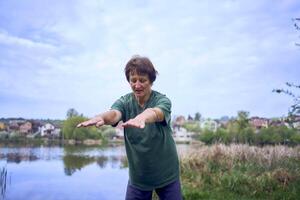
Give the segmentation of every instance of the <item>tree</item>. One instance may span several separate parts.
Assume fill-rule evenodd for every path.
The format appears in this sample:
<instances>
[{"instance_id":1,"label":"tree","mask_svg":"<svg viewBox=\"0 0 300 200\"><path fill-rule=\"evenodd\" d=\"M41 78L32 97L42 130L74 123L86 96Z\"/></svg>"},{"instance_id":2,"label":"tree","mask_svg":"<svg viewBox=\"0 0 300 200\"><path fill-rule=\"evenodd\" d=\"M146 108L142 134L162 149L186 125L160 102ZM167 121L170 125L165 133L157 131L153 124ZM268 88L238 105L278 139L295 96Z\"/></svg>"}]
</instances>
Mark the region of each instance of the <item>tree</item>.
<instances>
[{"instance_id":1,"label":"tree","mask_svg":"<svg viewBox=\"0 0 300 200\"><path fill-rule=\"evenodd\" d=\"M79 116L73 116L75 117L71 117L64 121L62 131L64 140L65 139L73 139L79 141L81 141L85 139L100 139L102 138L100 130L99 132L96 127L76 128L77 124L79 124L79 123L87 120L87 118Z\"/></svg>"},{"instance_id":2,"label":"tree","mask_svg":"<svg viewBox=\"0 0 300 200\"><path fill-rule=\"evenodd\" d=\"M291 91L291 89L300 89L300 85L297 85L292 83L286 82L286 86L287 85L289 89L273 89L273 92L279 93L283 93L292 97L293 99L293 103L289 109L288 111L288 115L291 117L295 116L296 115L300 115L300 95L295 93L296 92Z\"/></svg>"},{"instance_id":3,"label":"tree","mask_svg":"<svg viewBox=\"0 0 300 200\"><path fill-rule=\"evenodd\" d=\"M288 89L273 89L272 92L281 93L283 93L292 97L293 99L293 103L288 110L288 117L287 121L289 124L289 125L293 127L293 122L295 121L295 117L296 115L300 115L300 94L296 94L296 93L290 90L295 89L300 89L300 84L297 85L290 82L286 82L286 84L288 87ZM297 31L300 31L300 25L299 27L300 19L300 18L295 18L293 19L292 19L294 23L294 27L295 27ZM296 43L298 42L294 43L298 46L300 46L300 43ZM299 93L299 90L298 91Z\"/></svg>"},{"instance_id":4,"label":"tree","mask_svg":"<svg viewBox=\"0 0 300 200\"><path fill-rule=\"evenodd\" d=\"M195 114L194 120L196 121L200 121L201 117L201 114L198 112L196 113Z\"/></svg>"},{"instance_id":5,"label":"tree","mask_svg":"<svg viewBox=\"0 0 300 200\"><path fill-rule=\"evenodd\" d=\"M294 23L294 25L297 31L300 31L300 25L299 27L300 19L300 18L296 18L292 19ZM298 42L294 43L297 45L295 46L300 46L300 43L296 43Z\"/></svg>"},{"instance_id":6,"label":"tree","mask_svg":"<svg viewBox=\"0 0 300 200\"><path fill-rule=\"evenodd\" d=\"M188 116L188 120L191 121L194 119L189 115Z\"/></svg>"},{"instance_id":7,"label":"tree","mask_svg":"<svg viewBox=\"0 0 300 200\"><path fill-rule=\"evenodd\" d=\"M79 116L79 113L73 108L69 108L71 109L68 109L66 116L67 118L71 118L77 116Z\"/></svg>"},{"instance_id":8,"label":"tree","mask_svg":"<svg viewBox=\"0 0 300 200\"><path fill-rule=\"evenodd\" d=\"M238 111L237 124L238 122L238 131L241 131L248 127L249 127L249 112L247 111Z\"/></svg>"}]
</instances>

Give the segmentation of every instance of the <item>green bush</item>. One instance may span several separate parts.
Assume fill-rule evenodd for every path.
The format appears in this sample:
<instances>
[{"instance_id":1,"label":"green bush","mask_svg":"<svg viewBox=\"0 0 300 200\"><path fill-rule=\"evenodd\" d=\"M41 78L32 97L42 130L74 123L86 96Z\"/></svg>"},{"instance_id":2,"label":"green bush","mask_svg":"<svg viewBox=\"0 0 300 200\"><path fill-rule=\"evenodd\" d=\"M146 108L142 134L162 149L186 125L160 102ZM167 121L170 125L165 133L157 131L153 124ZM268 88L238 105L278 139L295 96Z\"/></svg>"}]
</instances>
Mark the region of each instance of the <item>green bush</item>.
<instances>
[{"instance_id":1,"label":"green bush","mask_svg":"<svg viewBox=\"0 0 300 200\"><path fill-rule=\"evenodd\" d=\"M62 131L64 139L70 139L79 140L81 141L87 139L100 139L102 138L101 133L102 132L96 129L98 128L94 127L76 128L76 127L79 123L84 121L88 119L87 118L80 116L73 116L75 117L71 117L64 121Z\"/></svg>"},{"instance_id":2,"label":"green bush","mask_svg":"<svg viewBox=\"0 0 300 200\"><path fill-rule=\"evenodd\" d=\"M102 131L102 136L108 139L112 139L115 135L116 137L116 132L114 128L110 127L106 128L106 129Z\"/></svg>"},{"instance_id":3,"label":"green bush","mask_svg":"<svg viewBox=\"0 0 300 200\"><path fill-rule=\"evenodd\" d=\"M247 127L238 131L234 123L226 129L220 128L215 132L213 132L208 130L204 130L199 134L198 139L207 144L220 143L226 143L224 144L234 143L251 144L255 145L276 144L300 144L300 132L295 129L284 127L276 127L262 128L259 132L255 133L254 129L250 127Z\"/></svg>"},{"instance_id":4,"label":"green bush","mask_svg":"<svg viewBox=\"0 0 300 200\"><path fill-rule=\"evenodd\" d=\"M203 142L207 144L211 144L214 143L216 138L214 132L208 130L204 130L199 136L199 139Z\"/></svg>"},{"instance_id":5,"label":"green bush","mask_svg":"<svg viewBox=\"0 0 300 200\"><path fill-rule=\"evenodd\" d=\"M199 122L197 121L193 121L191 122L187 122L183 124L183 128L184 128L189 132L199 133L201 132L201 128Z\"/></svg>"}]
</instances>

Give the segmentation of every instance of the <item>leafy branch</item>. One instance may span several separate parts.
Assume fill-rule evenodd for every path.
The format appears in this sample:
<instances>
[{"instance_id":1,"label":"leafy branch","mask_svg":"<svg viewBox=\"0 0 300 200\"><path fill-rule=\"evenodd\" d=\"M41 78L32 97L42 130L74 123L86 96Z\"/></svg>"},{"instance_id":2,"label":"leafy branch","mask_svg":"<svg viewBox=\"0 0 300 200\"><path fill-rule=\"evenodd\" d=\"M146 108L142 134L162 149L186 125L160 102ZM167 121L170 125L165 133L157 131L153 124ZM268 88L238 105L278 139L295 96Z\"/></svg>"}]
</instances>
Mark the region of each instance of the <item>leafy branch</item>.
<instances>
[{"instance_id":1,"label":"leafy branch","mask_svg":"<svg viewBox=\"0 0 300 200\"><path fill-rule=\"evenodd\" d=\"M296 18L292 19L292 20L294 24L294 27L297 28L295 29L299 31L300 29L300 27L298 23L300 23L300 18ZM300 43L294 43L298 46L300 46Z\"/></svg>"},{"instance_id":2,"label":"leafy branch","mask_svg":"<svg viewBox=\"0 0 300 200\"><path fill-rule=\"evenodd\" d=\"M300 115L300 95L296 94L290 90L286 89L273 89L272 92L281 93L283 93L292 97L294 102L291 106L289 110L289 116L296 115ZM297 85L292 83L286 82L286 85L290 88L295 88L300 89L300 85Z\"/></svg>"}]
</instances>

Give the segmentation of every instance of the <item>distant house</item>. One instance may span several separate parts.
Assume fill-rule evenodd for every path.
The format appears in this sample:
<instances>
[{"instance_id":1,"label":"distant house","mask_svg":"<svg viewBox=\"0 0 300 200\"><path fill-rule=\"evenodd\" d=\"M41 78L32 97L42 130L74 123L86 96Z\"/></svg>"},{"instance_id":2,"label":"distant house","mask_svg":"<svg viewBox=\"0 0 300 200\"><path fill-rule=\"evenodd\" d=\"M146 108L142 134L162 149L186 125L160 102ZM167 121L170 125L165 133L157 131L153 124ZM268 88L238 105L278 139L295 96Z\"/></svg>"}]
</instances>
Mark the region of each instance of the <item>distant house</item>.
<instances>
[{"instance_id":1,"label":"distant house","mask_svg":"<svg viewBox=\"0 0 300 200\"><path fill-rule=\"evenodd\" d=\"M44 124L44 125L40 127L40 132L42 137L51 136L55 136L53 137L59 136L60 132L60 129L55 127L55 126L49 123L48 123Z\"/></svg>"},{"instance_id":2,"label":"distant house","mask_svg":"<svg viewBox=\"0 0 300 200\"><path fill-rule=\"evenodd\" d=\"M299 130L300 130L300 116L296 116L296 117L293 123L293 127Z\"/></svg>"},{"instance_id":3,"label":"distant house","mask_svg":"<svg viewBox=\"0 0 300 200\"><path fill-rule=\"evenodd\" d=\"M8 125L8 132L18 132L19 131L19 127L20 127L18 122L14 121L10 121Z\"/></svg>"},{"instance_id":4,"label":"distant house","mask_svg":"<svg viewBox=\"0 0 300 200\"><path fill-rule=\"evenodd\" d=\"M298 115L296 115L296 116L284 118L281 119L281 121L283 121L285 125L286 126L290 128L294 128L300 130L300 116Z\"/></svg>"},{"instance_id":5,"label":"distant house","mask_svg":"<svg viewBox=\"0 0 300 200\"><path fill-rule=\"evenodd\" d=\"M217 121L211 119L207 119L201 122L200 123L200 127L203 129L209 130L215 132L216 132L219 125Z\"/></svg>"},{"instance_id":6,"label":"distant house","mask_svg":"<svg viewBox=\"0 0 300 200\"><path fill-rule=\"evenodd\" d=\"M40 126L41 128L42 124L40 121L36 120L33 120L31 121L32 125L32 133L38 133L40 130Z\"/></svg>"},{"instance_id":7,"label":"distant house","mask_svg":"<svg viewBox=\"0 0 300 200\"><path fill-rule=\"evenodd\" d=\"M5 123L1 122L0 123L0 131L7 129L6 128L6 127Z\"/></svg>"},{"instance_id":8,"label":"distant house","mask_svg":"<svg viewBox=\"0 0 300 200\"><path fill-rule=\"evenodd\" d=\"M24 123L19 126L19 132L25 135L32 133L32 123L30 122L26 122Z\"/></svg>"},{"instance_id":9,"label":"distant house","mask_svg":"<svg viewBox=\"0 0 300 200\"><path fill-rule=\"evenodd\" d=\"M281 119L274 120L270 120L269 122L269 126L272 127L272 126L275 127L281 127L282 126L289 127L289 125L286 121L286 118L279 118Z\"/></svg>"},{"instance_id":10,"label":"distant house","mask_svg":"<svg viewBox=\"0 0 300 200\"><path fill-rule=\"evenodd\" d=\"M269 124L269 120L265 118L256 117L252 117L249 122L251 126L257 130L259 130L263 128L268 128Z\"/></svg>"},{"instance_id":11,"label":"distant house","mask_svg":"<svg viewBox=\"0 0 300 200\"><path fill-rule=\"evenodd\" d=\"M173 129L173 137L176 142L188 142L192 140L192 133L187 131L185 128L179 127L177 127Z\"/></svg>"},{"instance_id":12,"label":"distant house","mask_svg":"<svg viewBox=\"0 0 300 200\"><path fill-rule=\"evenodd\" d=\"M179 116L177 117L176 117L173 123L173 128L178 128L183 126L183 125L186 121L184 116Z\"/></svg>"}]
</instances>

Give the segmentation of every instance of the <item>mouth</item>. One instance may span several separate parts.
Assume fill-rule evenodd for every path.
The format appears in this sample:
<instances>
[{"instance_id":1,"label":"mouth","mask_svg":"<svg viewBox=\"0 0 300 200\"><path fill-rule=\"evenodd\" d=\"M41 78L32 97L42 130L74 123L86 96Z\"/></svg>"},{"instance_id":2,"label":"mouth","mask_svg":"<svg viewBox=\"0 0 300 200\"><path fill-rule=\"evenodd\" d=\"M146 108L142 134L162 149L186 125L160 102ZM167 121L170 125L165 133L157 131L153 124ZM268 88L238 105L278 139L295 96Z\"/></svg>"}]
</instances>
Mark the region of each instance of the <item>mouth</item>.
<instances>
[{"instance_id":1,"label":"mouth","mask_svg":"<svg viewBox=\"0 0 300 200\"><path fill-rule=\"evenodd\" d=\"M135 94L136 92L138 94L143 92L143 90L135 90Z\"/></svg>"}]
</instances>

